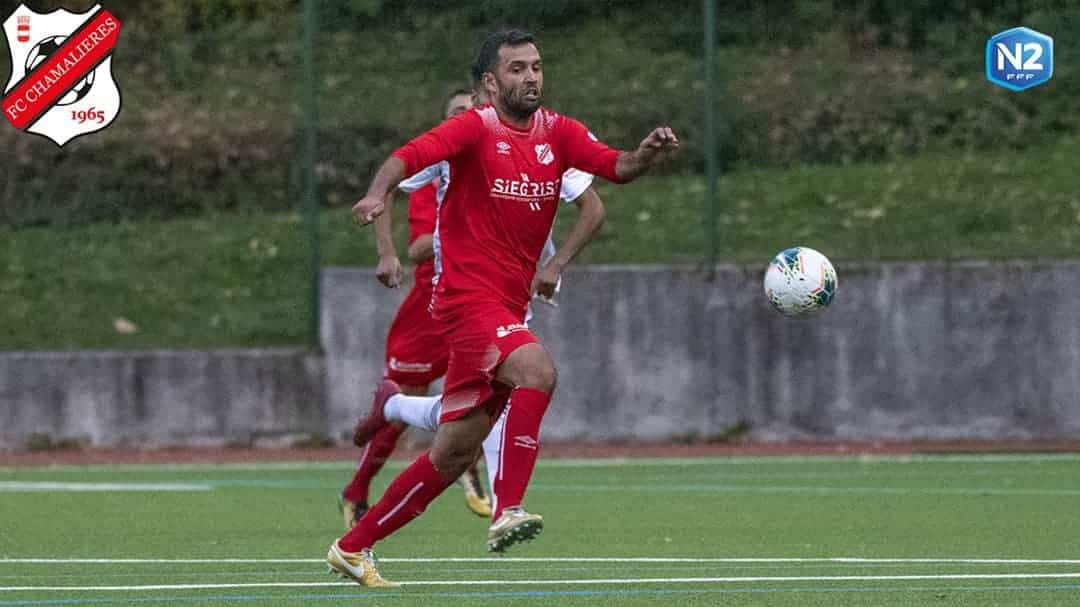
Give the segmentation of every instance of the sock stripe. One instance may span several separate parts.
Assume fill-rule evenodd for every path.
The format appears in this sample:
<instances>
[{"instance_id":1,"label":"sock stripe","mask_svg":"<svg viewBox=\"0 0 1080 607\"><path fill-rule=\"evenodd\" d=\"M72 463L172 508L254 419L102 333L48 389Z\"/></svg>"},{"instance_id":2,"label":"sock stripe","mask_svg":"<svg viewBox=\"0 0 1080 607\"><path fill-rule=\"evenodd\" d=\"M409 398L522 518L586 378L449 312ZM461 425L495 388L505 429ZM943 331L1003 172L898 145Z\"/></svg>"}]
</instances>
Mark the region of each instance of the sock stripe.
<instances>
[{"instance_id":1,"label":"sock stripe","mask_svg":"<svg viewBox=\"0 0 1080 607\"><path fill-rule=\"evenodd\" d=\"M400 509L404 507L409 500L424 486L424 482L420 482L410 490L400 502L385 515L377 521L377 525L381 526L389 519L393 517Z\"/></svg>"},{"instance_id":2,"label":"sock stripe","mask_svg":"<svg viewBox=\"0 0 1080 607\"><path fill-rule=\"evenodd\" d=\"M504 417L504 422L500 431L499 444L499 455L498 468L496 473L496 477L499 481L503 479L504 463L504 459L506 451L505 445L506 433L508 424L505 423L505 419L509 417L510 411L512 404L508 403L505 408Z\"/></svg>"},{"instance_id":3,"label":"sock stripe","mask_svg":"<svg viewBox=\"0 0 1080 607\"><path fill-rule=\"evenodd\" d=\"M357 464L362 467L365 463L369 454L371 447L373 441L370 441L365 445Z\"/></svg>"}]
</instances>

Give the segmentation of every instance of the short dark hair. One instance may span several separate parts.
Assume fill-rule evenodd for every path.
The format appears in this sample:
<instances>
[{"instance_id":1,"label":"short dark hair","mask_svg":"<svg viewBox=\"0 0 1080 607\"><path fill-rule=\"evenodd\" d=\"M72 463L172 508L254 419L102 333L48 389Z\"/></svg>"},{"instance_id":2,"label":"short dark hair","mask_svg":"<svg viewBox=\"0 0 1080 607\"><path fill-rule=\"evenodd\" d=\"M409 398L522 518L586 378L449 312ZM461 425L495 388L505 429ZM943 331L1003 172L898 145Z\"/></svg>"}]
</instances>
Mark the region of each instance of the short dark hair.
<instances>
[{"instance_id":1,"label":"short dark hair","mask_svg":"<svg viewBox=\"0 0 1080 607\"><path fill-rule=\"evenodd\" d=\"M473 91L467 88L459 87L450 91L443 99L443 103L439 110L439 115L440 119L444 119L445 117L447 106L453 98L462 95L472 97Z\"/></svg>"},{"instance_id":2,"label":"short dark hair","mask_svg":"<svg viewBox=\"0 0 1080 607\"><path fill-rule=\"evenodd\" d=\"M484 73L494 70L498 60L498 50L504 46L516 47L527 44L536 44L535 37L530 33L520 29L512 28L489 33L482 42L476 59L470 70L474 84L480 82Z\"/></svg>"}]
</instances>

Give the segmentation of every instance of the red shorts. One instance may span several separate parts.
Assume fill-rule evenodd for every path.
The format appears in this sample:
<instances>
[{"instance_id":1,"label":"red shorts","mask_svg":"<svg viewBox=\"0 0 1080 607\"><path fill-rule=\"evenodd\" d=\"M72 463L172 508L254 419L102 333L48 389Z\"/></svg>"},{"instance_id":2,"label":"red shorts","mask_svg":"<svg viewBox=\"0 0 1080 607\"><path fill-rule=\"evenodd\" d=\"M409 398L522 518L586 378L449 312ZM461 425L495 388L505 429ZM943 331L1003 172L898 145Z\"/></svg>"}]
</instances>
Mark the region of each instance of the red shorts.
<instances>
[{"instance_id":1,"label":"red shorts","mask_svg":"<svg viewBox=\"0 0 1080 607\"><path fill-rule=\"evenodd\" d=\"M414 386L429 385L447 372L449 350L442 331L442 324L434 320L428 310L432 291L429 286L417 288L413 287L400 307L388 333L385 355L385 378L390 379L401 385Z\"/></svg>"},{"instance_id":2,"label":"red shorts","mask_svg":"<svg viewBox=\"0 0 1080 607\"><path fill-rule=\"evenodd\" d=\"M484 406L493 417L500 413L509 395L510 387L494 381L495 371L513 351L522 346L540 342L524 323L524 314L495 303L474 303L461 306L451 312L442 315L443 331L449 346L449 362L446 375L440 422L452 421L461 418L476 408Z\"/></svg>"}]
</instances>

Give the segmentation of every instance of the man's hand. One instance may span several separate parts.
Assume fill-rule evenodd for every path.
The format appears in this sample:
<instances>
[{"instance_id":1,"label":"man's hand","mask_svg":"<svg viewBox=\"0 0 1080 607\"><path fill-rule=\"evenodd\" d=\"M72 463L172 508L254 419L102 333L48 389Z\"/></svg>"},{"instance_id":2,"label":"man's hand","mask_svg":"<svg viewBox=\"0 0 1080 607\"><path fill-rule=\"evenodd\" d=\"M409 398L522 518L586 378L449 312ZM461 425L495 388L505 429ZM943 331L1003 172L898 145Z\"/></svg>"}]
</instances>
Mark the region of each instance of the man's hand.
<instances>
[{"instance_id":1,"label":"man's hand","mask_svg":"<svg viewBox=\"0 0 1080 607\"><path fill-rule=\"evenodd\" d=\"M390 288L396 288L400 286L403 280L403 268L400 261L396 255L385 255L379 257L376 272L377 279L384 285Z\"/></svg>"},{"instance_id":2,"label":"man's hand","mask_svg":"<svg viewBox=\"0 0 1080 607\"><path fill-rule=\"evenodd\" d=\"M647 135L633 152L622 152L616 161L615 173L618 178L625 182L631 181L652 167L660 163L678 149L679 145L678 139L670 127L658 127Z\"/></svg>"},{"instance_id":3,"label":"man's hand","mask_svg":"<svg viewBox=\"0 0 1080 607\"><path fill-rule=\"evenodd\" d=\"M638 146L637 153L644 162L649 165L653 165L662 161L679 147L679 141L670 127L660 127L655 129L644 138Z\"/></svg>"},{"instance_id":4,"label":"man's hand","mask_svg":"<svg viewBox=\"0 0 1080 607\"><path fill-rule=\"evenodd\" d=\"M536 294L544 303L554 304L554 296L556 295L562 268L562 266L553 259L536 273L532 283L532 292Z\"/></svg>"},{"instance_id":5,"label":"man's hand","mask_svg":"<svg viewBox=\"0 0 1080 607\"><path fill-rule=\"evenodd\" d=\"M372 222L377 217L382 214L385 209L385 203L384 199L376 196L367 195L352 206L352 214L355 221L361 225L366 225Z\"/></svg>"}]
</instances>

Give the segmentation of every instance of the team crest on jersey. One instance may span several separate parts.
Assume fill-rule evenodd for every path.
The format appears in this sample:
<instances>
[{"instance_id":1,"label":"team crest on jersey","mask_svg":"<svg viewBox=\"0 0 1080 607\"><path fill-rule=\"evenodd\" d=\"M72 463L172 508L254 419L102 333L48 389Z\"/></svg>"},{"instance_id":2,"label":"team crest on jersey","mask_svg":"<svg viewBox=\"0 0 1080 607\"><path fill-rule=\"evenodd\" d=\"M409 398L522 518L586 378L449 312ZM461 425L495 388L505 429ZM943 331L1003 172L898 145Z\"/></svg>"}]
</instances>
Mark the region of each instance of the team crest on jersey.
<instances>
[{"instance_id":1,"label":"team crest on jersey","mask_svg":"<svg viewBox=\"0 0 1080 607\"><path fill-rule=\"evenodd\" d=\"M550 144L539 144L535 146L535 151L537 156L537 160L543 165L550 165L554 160L554 155Z\"/></svg>"},{"instance_id":2,"label":"team crest on jersey","mask_svg":"<svg viewBox=\"0 0 1080 607\"><path fill-rule=\"evenodd\" d=\"M43 15L21 5L2 23L11 61L10 78L5 88L2 106L5 117L16 128L44 136L61 146L76 137L104 129L113 122L120 110L120 93L111 73L111 58L121 30L121 21L98 4L82 14L59 9Z\"/></svg>"}]
</instances>

